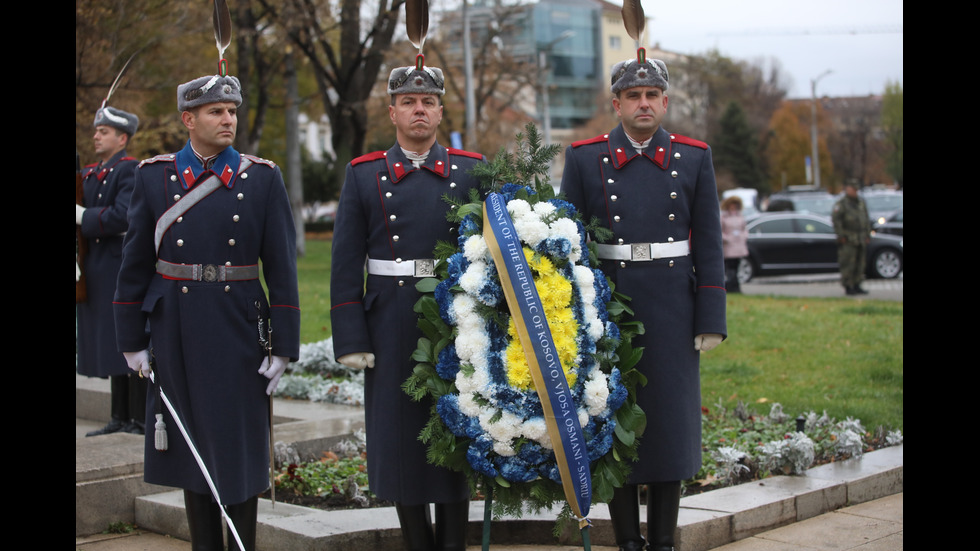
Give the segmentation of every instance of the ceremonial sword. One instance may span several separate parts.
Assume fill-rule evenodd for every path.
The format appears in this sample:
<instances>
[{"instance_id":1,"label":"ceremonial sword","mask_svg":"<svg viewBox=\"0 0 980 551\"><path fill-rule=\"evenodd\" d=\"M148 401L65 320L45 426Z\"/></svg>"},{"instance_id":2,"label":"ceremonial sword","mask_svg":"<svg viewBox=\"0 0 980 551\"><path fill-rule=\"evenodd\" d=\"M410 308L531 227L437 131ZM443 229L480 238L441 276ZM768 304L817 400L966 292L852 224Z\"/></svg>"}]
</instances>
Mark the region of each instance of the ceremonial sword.
<instances>
[{"instance_id":1,"label":"ceremonial sword","mask_svg":"<svg viewBox=\"0 0 980 551\"><path fill-rule=\"evenodd\" d=\"M200 469L211 491L212 495L219 506L222 515L237 544L239 549L245 549L234 523L228 514L221 500L215 485L204 462L173 405L160 385L155 382L155 372L151 370L149 376L151 381L157 385L161 399L169 411Z\"/></svg>"}]
</instances>

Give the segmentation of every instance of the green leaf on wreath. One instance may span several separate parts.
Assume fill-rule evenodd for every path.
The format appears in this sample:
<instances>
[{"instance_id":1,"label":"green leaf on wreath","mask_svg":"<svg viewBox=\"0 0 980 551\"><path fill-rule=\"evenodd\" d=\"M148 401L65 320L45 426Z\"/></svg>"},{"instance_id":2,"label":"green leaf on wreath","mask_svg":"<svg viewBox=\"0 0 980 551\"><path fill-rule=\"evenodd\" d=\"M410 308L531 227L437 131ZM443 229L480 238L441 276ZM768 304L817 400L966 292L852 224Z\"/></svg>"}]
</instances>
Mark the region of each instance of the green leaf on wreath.
<instances>
[{"instance_id":1,"label":"green leaf on wreath","mask_svg":"<svg viewBox=\"0 0 980 551\"><path fill-rule=\"evenodd\" d=\"M439 283L438 279L429 277L431 278L424 278L418 281L415 286L417 291L421 293L430 293L434 292Z\"/></svg>"},{"instance_id":2,"label":"green leaf on wreath","mask_svg":"<svg viewBox=\"0 0 980 551\"><path fill-rule=\"evenodd\" d=\"M432 353L432 345L430 340L424 337L423 337L418 340L418 346L412 355L412 359L417 362L429 362L434 363L433 361L434 357Z\"/></svg>"}]
</instances>

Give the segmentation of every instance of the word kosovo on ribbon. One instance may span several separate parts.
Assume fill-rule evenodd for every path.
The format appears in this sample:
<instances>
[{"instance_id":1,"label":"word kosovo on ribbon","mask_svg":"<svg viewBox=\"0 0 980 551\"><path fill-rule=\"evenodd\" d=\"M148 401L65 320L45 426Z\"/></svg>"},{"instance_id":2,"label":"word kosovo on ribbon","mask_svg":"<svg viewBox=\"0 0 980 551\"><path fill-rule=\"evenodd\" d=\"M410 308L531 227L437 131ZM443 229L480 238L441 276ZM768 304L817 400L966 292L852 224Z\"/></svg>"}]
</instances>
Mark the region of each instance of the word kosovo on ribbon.
<instances>
[{"instance_id":1,"label":"word kosovo on ribbon","mask_svg":"<svg viewBox=\"0 0 980 551\"><path fill-rule=\"evenodd\" d=\"M566 500L583 528L588 525L587 517L592 499L591 476L585 442L578 418L578 412L553 343L549 326L521 244L502 195L492 192L483 204L483 235L495 263L510 312L514 320L536 390L542 404L547 429L552 442L562 444L554 448Z\"/></svg>"}]
</instances>

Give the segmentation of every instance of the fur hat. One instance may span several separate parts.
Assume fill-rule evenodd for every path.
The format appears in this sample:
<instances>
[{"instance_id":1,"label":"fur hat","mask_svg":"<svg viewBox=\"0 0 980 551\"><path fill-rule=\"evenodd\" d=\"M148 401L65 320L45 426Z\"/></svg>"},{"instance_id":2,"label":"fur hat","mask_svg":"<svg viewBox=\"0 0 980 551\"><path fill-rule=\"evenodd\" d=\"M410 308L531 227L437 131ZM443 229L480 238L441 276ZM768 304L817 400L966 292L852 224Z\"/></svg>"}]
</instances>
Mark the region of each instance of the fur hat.
<instances>
[{"instance_id":1,"label":"fur hat","mask_svg":"<svg viewBox=\"0 0 980 551\"><path fill-rule=\"evenodd\" d=\"M242 100L242 94L241 85L237 77L214 75L212 76L203 76L178 86L177 97L178 111L183 112L201 105L223 102L230 102L240 107Z\"/></svg>"},{"instance_id":2,"label":"fur hat","mask_svg":"<svg viewBox=\"0 0 980 551\"><path fill-rule=\"evenodd\" d=\"M131 137L136 133L139 124L139 120L137 116L117 108L105 106L99 109L95 115L93 126L108 126L126 133Z\"/></svg>"},{"instance_id":3,"label":"fur hat","mask_svg":"<svg viewBox=\"0 0 980 551\"><path fill-rule=\"evenodd\" d=\"M437 67L417 66L406 66L393 69L389 76L387 92L389 95L408 94L433 94L441 96L445 94L443 71Z\"/></svg>"},{"instance_id":4,"label":"fur hat","mask_svg":"<svg viewBox=\"0 0 980 551\"><path fill-rule=\"evenodd\" d=\"M616 64L611 71L611 92L615 94L626 89L641 86L661 88L665 92L668 88L668 72L665 63L658 59L645 59L642 63L636 59L630 59Z\"/></svg>"}]
</instances>

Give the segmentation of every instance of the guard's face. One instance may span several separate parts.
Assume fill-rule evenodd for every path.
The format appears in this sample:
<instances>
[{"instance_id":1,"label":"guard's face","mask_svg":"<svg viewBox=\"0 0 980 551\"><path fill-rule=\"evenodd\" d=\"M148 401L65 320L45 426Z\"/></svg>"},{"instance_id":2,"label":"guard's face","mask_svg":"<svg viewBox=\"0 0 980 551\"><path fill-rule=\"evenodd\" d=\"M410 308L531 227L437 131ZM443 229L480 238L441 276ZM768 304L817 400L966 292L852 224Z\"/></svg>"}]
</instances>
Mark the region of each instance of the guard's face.
<instances>
[{"instance_id":1,"label":"guard's face","mask_svg":"<svg viewBox=\"0 0 980 551\"><path fill-rule=\"evenodd\" d=\"M199 153L207 156L216 154L233 144L237 131L237 106L231 102L220 102L203 105L194 112L185 111L182 115L182 119L189 132L192 143Z\"/></svg>"},{"instance_id":2,"label":"guard's face","mask_svg":"<svg viewBox=\"0 0 980 551\"><path fill-rule=\"evenodd\" d=\"M96 128L93 138L94 147L96 155L103 160L107 160L113 155L124 148L126 143L126 134L106 125L99 125Z\"/></svg>"},{"instance_id":3,"label":"guard's face","mask_svg":"<svg viewBox=\"0 0 980 551\"><path fill-rule=\"evenodd\" d=\"M635 87L620 91L619 97L613 96L613 105L627 133L636 140L644 140L652 136L659 127L667 111L668 97L662 89L655 87Z\"/></svg>"},{"instance_id":4,"label":"guard's face","mask_svg":"<svg viewBox=\"0 0 980 551\"><path fill-rule=\"evenodd\" d=\"M415 143L425 143L434 139L438 127L441 122L443 110L437 95L432 94L403 94L395 96L394 105L389 105L389 116L396 129L396 135L403 146L408 142Z\"/></svg>"}]
</instances>

